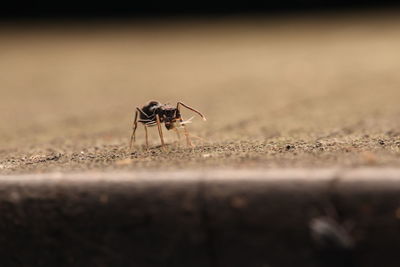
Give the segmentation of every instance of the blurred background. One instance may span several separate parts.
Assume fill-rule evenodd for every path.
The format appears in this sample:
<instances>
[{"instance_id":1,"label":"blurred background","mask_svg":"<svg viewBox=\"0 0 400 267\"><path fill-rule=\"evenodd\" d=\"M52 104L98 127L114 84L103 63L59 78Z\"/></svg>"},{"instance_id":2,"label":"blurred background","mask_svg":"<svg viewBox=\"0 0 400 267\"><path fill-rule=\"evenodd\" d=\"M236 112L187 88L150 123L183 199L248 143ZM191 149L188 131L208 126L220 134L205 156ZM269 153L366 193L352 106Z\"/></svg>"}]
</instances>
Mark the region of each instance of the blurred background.
<instances>
[{"instance_id":1,"label":"blurred background","mask_svg":"<svg viewBox=\"0 0 400 267\"><path fill-rule=\"evenodd\" d=\"M281 14L285 13L316 12L333 12L347 10L353 10L385 8L394 8L399 6L398 1L390 0L385 0L381 1L375 0L330 0L326 1L318 0L251 1L198 1L194 1L183 3L180 1L138 1L134 2L118 0L113 1L97 0L99 1L88 0L84 1L72 0L61 0L56 2L48 0L39 0L35 1L10 1L2 4L1 14L3 18L58 18L62 17L67 18L118 18L125 17L129 19L143 17L158 17L163 16L167 17L176 16L209 16L214 15L218 16L230 14L247 14L252 15L256 14L269 15L273 13L277 13Z\"/></svg>"},{"instance_id":2,"label":"blurred background","mask_svg":"<svg viewBox=\"0 0 400 267\"><path fill-rule=\"evenodd\" d=\"M67 141L76 144L114 144L125 146L129 137L135 107L144 105L147 101L153 99L172 104L181 101L202 111L209 119L207 124L196 118L191 128L196 134L216 142L227 140L268 140L272 138L299 138L306 141L347 135L362 136L397 134L399 127L399 110L400 28L399 10L396 1L289 1L267 1L262 4L228 2L195 2L185 5L174 2L162 3L142 2L127 4L121 1L68 1L8 2L0 9L0 148L15 150L34 149L44 145L60 146ZM143 142L143 133L138 130L139 142ZM3 159L11 150L3 150ZM155 133L151 140L158 142Z\"/></svg>"}]
</instances>

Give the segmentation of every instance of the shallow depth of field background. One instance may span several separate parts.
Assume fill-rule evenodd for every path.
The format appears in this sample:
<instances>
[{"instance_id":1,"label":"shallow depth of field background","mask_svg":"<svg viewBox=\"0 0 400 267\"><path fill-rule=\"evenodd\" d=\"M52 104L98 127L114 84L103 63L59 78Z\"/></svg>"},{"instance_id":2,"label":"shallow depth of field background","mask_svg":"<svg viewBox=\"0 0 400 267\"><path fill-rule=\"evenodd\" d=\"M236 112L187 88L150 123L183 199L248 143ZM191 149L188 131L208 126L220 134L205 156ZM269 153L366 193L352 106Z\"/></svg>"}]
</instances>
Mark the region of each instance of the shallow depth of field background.
<instances>
[{"instance_id":1,"label":"shallow depth of field background","mask_svg":"<svg viewBox=\"0 0 400 267\"><path fill-rule=\"evenodd\" d=\"M308 16L258 17L235 16L220 19L156 20L104 22L22 24L2 23L0 29L0 170L5 173L62 170L99 169L177 167L211 167L342 166L361 166L365 165L398 166L400 162L400 51L400 18L396 12L345 13ZM134 109L152 99L173 104L179 100L198 109L206 115L208 122L203 122L196 116L189 128L191 133L206 140L195 139L196 149L185 148L185 141L179 147L174 132L165 134L170 147L166 154L161 153L156 128L150 131L152 150L144 150L144 130L139 126L137 143L133 152L127 149L133 119ZM193 116L190 112L183 111L186 118Z\"/></svg>"}]
</instances>

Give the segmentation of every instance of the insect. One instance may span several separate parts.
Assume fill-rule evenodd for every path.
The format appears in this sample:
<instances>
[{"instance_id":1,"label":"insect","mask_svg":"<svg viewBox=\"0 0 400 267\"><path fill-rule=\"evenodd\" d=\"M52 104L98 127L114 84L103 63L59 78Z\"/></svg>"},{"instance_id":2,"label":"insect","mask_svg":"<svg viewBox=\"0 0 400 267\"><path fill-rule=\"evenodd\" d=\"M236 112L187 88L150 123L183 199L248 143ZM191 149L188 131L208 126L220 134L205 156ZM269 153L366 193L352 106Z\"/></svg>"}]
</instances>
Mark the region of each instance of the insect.
<instances>
[{"instance_id":1,"label":"insect","mask_svg":"<svg viewBox=\"0 0 400 267\"><path fill-rule=\"evenodd\" d=\"M163 122L167 130L175 129L179 139L180 139L180 135L177 128L183 127L186 138L188 146L192 146L188 131L185 126L186 124L190 123L193 117L185 121L183 119L181 115L180 107L182 106L198 114L205 122L206 120L203 114L191 107L181 102L177 103L176 107L169 104L163 104L157 101L150 101L141 108L137 107L136 109L134 121L132 134L130 140L130 149L132 148L132 144L136 141L136 135L135 135L138 123L139 122L143 124L145 130L146 144L147 149L148 147L148 132L147 128L153 126L157 125L162 147L164 148L165 146L162 129L162 124Z\"/></svg>"}]
</instances>

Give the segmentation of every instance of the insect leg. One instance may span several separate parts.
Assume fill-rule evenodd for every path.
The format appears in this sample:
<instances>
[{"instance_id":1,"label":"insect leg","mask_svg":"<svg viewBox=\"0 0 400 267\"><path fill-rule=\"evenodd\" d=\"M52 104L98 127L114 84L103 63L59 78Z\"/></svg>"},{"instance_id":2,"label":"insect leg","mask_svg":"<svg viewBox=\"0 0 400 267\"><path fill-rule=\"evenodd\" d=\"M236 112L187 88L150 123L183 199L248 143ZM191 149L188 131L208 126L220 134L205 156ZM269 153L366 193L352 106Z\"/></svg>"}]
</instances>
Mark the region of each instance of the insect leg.
<instances>
[{"instance_id":1,"label":"insect leg","mask_svg":"<svg viewBox=\"0 0 400 267\"><path fill-rule=\"evenodd\" d=\"M200 116L201 116L204 121L206 121L206 119L204 115L195 109L181 102L178 102L177 104L177 108L180 112L180 105L181 105L186 108L196 113Z\"/></svg>"},{"instance_id":2,"label":"insect leg","mask_svg":"<svg viewBox=\"0 0 400 267\"><path fill-rule=\"evenodd\" d=\"M159 116L160 115L156 114L156 120L158 128L159 134L161 141L161 142L163 149L165 145L164 142L162 130Z\"/></svg>"},{"instance_id":3,"label":"insect leg","mask_svg":"<svg viewBox=\"0 0 400 267\"><path fill-rule=\"evenodd\" d=\"M138 107L136 108L137 110L138 111L146 117L148 118L150 117L139 108Z\"/></svg>"},{"instance_id":4,"label":"insect leg","mask_svg":"<svg viewBox=\"0 0 400 267\"><path fill-rule=\"evenodd\" d=\"M181 137L178 129L176 128L174 128L175 131L177 135L178 139L178 143L180 144Z\"/></svg>"},{"instance_id":5,"label":"insect leg","mask_svg":"<svg viewBox=\"0 0 400 267\"><path fill-rule=\"evenodd\" d=\"M129 148L131 151L132 145L136 140L135 131L136 133L138 118L138 111L137 112L136 110L135 115L133 126L133 129L132 134L130 140L130 144Z\"/></svg>"},{"instance_id":6,"label":"insect leg","mask_svg":"<svg viewBox=\"0 0 400 267\"><path fill-rule=\"evenodd\" d=\"M183 126L185 137L186 135L187 146L193 147L193 145L190 139L189 133L185 125L182 125L182 128ZM179 119L181 123L183 120L182 118Z\"/></svg>"},{"instance_id":7,"label":"insect leg","mask_svg":"<svg viewBox=\"0 0 400 267\"><path fill-rule=\"evenodd\" d=\"M146 145L146 149L150 148L149 147L148 138L148 132L147 127L148 126L144 125L145 133Z\"/></svg>"},{"instance_id":8,"label":"insect leg","mask_svg":"<svg viewBox=\"0 0 400 267\"><path fill-rule=\"evenodd\" d=\"M193 147L193 145L190 139L188 130L187 129L185 126L183 126L185 135L186 137L187 142L187 146Z\"/></svg>"},{"instance_id":9,"label":"insect leg","mask_svg":"<svg viewBox=\"0 0 400 267\"><path fill-rule=\"evenodd\" d=\"M187 146L193 147L193 145L190 139L188 130L187 129L184 124L181 124L181 128L182 126L184 129L184 133L186 138L187 144ZM182 117L179 117L180 124L184 121ZM177 108L180 112L179 108L179 104L180 106L181 102L178 102L177 107Z\"/></svg>"}]
</instances>

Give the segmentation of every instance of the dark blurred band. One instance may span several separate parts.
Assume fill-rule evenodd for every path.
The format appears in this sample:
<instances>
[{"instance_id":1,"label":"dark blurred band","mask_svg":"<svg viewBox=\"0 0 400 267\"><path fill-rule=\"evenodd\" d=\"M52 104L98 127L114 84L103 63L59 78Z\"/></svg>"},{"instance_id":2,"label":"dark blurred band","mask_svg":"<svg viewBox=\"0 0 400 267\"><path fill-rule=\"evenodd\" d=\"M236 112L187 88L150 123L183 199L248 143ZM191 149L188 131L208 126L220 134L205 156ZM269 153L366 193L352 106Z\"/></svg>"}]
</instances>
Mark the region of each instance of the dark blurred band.
<instances>
[{"instance_id":1,"label":"dark blurred band","mask_svg":"<svg viewBox=\"0 0 400 267\"><path fill-rule=\"evenodd\" d=\"M0 13L0 18L7 19L42 18L99 18L150 17L177 16L190 16L244 14L254 14L304 12L335 11L339 10L360 9L390 8L399 7L398 1L388 0L383 1L373 0L368 1L354 0L338 0L334 1L312 0L303 0L265 1L261 2L251 1L160 1L84 1L72 0L52 1L48 0L34 1L5 1L1 4Z\"/></svg>"}]
</instances>

